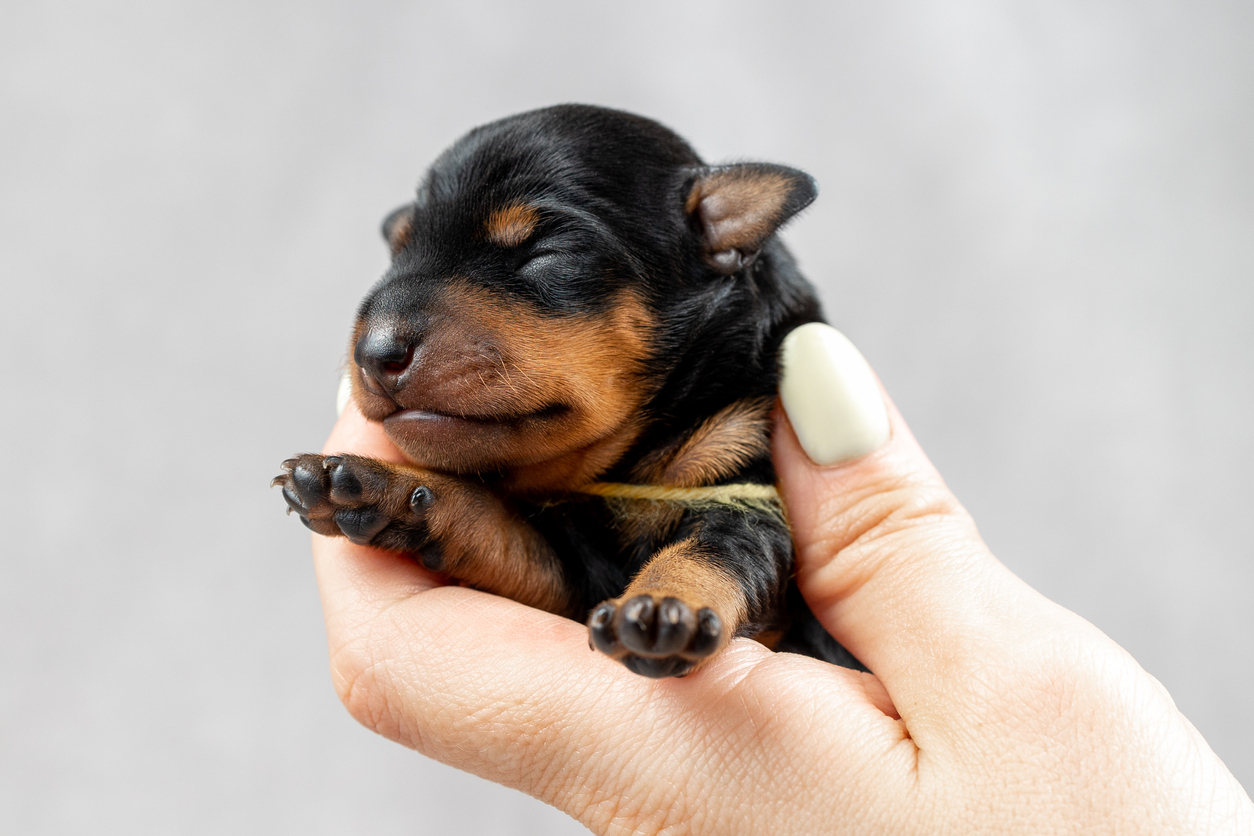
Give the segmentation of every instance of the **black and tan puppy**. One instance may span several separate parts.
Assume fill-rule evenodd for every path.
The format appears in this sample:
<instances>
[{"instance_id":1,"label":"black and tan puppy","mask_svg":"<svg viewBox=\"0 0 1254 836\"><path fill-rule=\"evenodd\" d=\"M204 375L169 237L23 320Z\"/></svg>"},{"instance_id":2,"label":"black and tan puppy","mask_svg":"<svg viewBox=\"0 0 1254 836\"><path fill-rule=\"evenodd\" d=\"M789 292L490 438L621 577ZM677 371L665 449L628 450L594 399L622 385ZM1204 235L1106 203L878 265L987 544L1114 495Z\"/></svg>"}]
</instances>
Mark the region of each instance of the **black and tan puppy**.
<instances>
[{"instance_id":1,"label":"black and tan puppy","mask_svg":"<svg viewBox=\"0 0 1254 836\"><path fill-rule=\"evenodd\" d=\"M821 318L815 295L773 233L816 196L812 178L794 169L761 163L706 167L683 140L655 122L621 112L585 106L560 106L514 116L473 130L436 160L411 203L386 218L383 231L394 257L390 268L361 304L350 342L353 400L368 419L379 422L413 465L399 466L350 455L294 457L277 480L290 507L316 532L415 556L455 580L589 623L591 644L641 675L685 675L737 635L846 664L857 664L819 627L791 583L793 547L775 492L769 440L781 340L793 327Z\"/></svg>"}]
</instances>

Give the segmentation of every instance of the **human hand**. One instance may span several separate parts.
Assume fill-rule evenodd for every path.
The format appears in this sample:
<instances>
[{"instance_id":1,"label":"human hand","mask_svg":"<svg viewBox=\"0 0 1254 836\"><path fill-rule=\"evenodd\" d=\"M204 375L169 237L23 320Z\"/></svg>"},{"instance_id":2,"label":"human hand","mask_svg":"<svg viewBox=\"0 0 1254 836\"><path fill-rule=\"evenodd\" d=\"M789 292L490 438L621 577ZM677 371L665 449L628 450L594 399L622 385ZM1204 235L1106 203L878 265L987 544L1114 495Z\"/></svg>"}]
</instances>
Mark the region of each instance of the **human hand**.
<instances>
[{"instance_id":1,"label":"human hand","mask_svg":"<svg viewBox=\"0 0 1254 836\"><path fill-rule=\"evenodd\" d=\"M314 535L314 557L326 617L334 683L349 712L369 728L446 763L521 790L569 813L597 833L1097 833L1254 833L1254 804L1157 682L1098 629L1032 590L994 559L891 405L886 408L891 439L862 457L821 467L808 457L787 417L778 418L774 456L798 547L797 581L824 626L875 673L859 673L740 640L694 674L682 679L647 680L588 648L585 626L468 588L443 586L413 560ZM807 448L822 461L867 452L826 446L854 425L873 426L883 415L870 371L836 332L822 329L800 349L794 339L785 377L805 392L844 395L816 415L789 404ZM349 406L327 442L326 452L350 452L403 461L381 431Z\"/></svg>"}]
</instances>

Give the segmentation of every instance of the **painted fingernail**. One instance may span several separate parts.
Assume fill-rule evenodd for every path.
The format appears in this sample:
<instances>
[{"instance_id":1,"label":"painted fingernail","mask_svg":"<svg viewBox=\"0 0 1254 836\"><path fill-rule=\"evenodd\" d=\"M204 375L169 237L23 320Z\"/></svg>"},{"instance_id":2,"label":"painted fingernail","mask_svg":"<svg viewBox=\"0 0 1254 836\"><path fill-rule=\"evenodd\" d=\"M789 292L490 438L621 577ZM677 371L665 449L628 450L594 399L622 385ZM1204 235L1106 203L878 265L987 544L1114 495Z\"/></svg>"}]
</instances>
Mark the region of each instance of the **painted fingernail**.
<instances>
[{"instance_id":1,"label":"painted fingernail","mask_svg":"<svg viewBox=\"0 0 1254 836\"><path fill-rule=\"evenodd\" d=\"M352 382L351 375L346 371L340 381L336 398L336 409L337 417L341 415L346 407L351 396L352 390Z\"/></svg>"},{"instance_id":2,"label":"painted fingernail","mask_svg":"<svg viewBox=\"0 0 1254 836\"><path fill-rule=\"evenodd\" d=\"M810 323L793 330L782 343L782 375L780 390L783 405L803 449L814 463L824 466L848 462L876 450L889 439L889 426L886 408L875 378L864 358L843 334L825 323Z\"/></svg>"}]
</instances>

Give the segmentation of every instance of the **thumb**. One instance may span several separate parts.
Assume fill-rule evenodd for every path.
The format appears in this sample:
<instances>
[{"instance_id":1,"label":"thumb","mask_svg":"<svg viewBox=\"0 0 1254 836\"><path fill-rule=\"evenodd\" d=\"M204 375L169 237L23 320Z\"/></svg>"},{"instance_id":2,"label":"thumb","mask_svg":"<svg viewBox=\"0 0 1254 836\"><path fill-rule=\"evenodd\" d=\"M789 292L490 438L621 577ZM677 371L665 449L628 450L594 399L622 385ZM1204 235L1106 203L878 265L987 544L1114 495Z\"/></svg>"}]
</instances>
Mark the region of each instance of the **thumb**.
<instances>
[{"instance_id":1,"label":"thumb","mask_svg":"<svg viewBox=\"0 0 1254 836\"><path fill-rule=\"evenodd\" d=\"M971 671L963 664L978 664L972 646L1008 646L1005 639L1031 629L1036 614L1048 619L1055 608L1004 568L988 551L970 519L924 454L857 349L838 330L814 322L792 332L784 342L781 396L786 416L779 420L773 448L781 487L797 545L797 580L802 593L824 626L880 678L906 724L925 718L917 712L951 715L957 703L970 703Z\"/></svg>"}]
</instances>

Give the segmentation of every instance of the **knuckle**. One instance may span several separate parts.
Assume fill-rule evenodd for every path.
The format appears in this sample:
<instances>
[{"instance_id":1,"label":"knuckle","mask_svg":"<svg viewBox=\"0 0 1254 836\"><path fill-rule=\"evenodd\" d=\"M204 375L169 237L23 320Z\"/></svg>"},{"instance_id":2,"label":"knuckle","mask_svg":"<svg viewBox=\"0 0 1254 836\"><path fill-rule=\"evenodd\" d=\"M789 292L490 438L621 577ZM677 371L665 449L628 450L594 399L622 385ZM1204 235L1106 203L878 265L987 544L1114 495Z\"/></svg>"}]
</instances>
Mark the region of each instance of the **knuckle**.
<instances>
[{"instance_id":1,"label":"knuckle","mask_svg":"<svg viewBox=\"0 0 1254 836\"><path fill-rule=\"evenodd\" d=\"M943 523L948 524L956 518L965 519L965 514L952 495L941 485L904 481L900 483L885 486L880 490L864 497L851 508L848 517L850 533L854 535L852 542L881 540L906 530Z\"/></svg>"},{"instance_id":2,"label":"knuckle","mask_svg":"<svg viewBox=\"0 0 1254 836\"><path fill-rule=\"evenodd\" d=\"M385 737L403 742L406 729L396 705L394 690L391 686L386 664L374 650L367 638L363 637L340 644L331 652L330 665L333 683L341 703L353 718L363 726Z\"/></svg>"},{"instance_id":3,"label":"knuckle","mask_svg":"<svg viewBox=\"0 0 1254 836\"><path fill-rule=\"evenodd\" d=\"M928 555L934 566L941 561L962 560L970 545L979 541L974 525L965 511L943 484L897 476L866 485L851 494L831 496L825 509L822 522L799 552L799 573L805 577L823 572L825 593L841 599L855 592L888 565L900 563L903 555Z\"/></svg>"}]
</instances>

